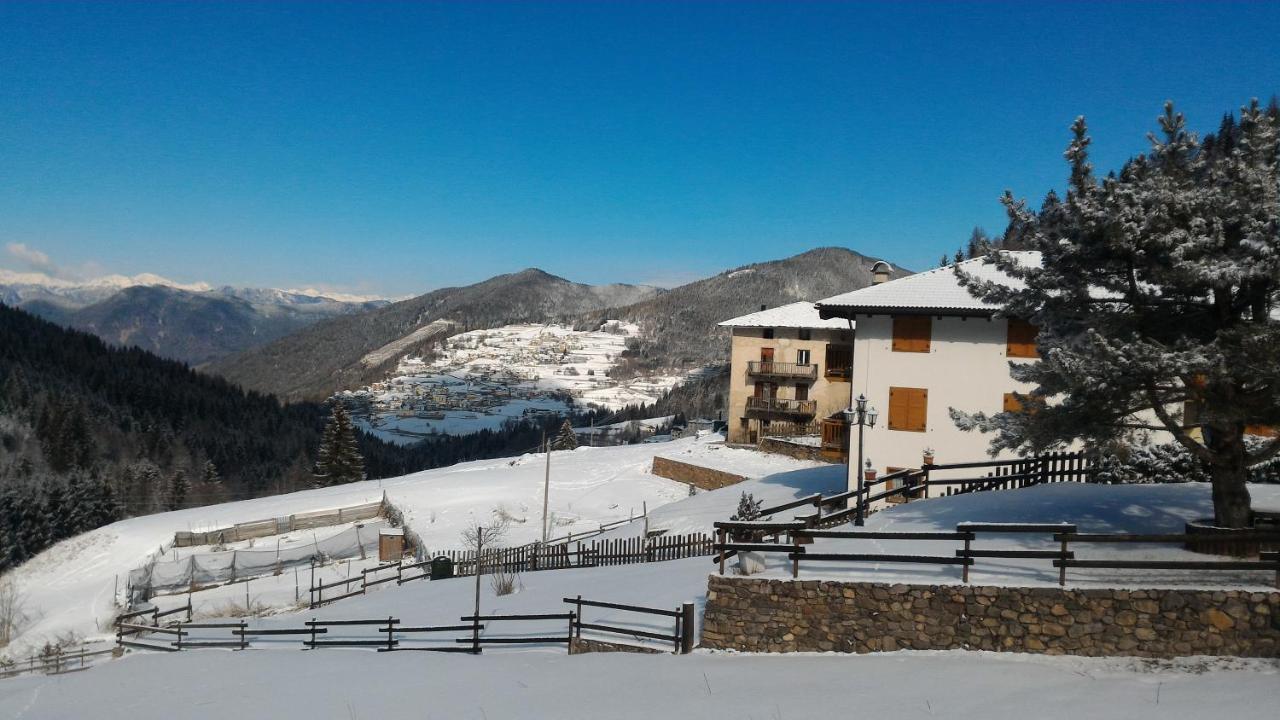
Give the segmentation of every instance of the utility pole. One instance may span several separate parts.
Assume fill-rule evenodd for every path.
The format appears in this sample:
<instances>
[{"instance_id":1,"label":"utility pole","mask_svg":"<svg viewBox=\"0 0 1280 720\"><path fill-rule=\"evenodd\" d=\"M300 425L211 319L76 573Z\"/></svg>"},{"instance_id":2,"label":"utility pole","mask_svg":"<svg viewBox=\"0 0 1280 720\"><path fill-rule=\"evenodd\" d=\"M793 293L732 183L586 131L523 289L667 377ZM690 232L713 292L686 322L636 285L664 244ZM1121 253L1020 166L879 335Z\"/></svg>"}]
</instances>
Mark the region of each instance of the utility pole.
<instances>
[{"instance_id":1,"label":"utility pole","mask_svg":"<svg viewBox=\"0 0 1280 720\"><path fill-rule=\"evenodd\" d=\"M547 541L549 536L548 529L549 482L551 450L546 438L546 432L544 429L543 434L543 442L546 453L546 460L544 480L544 498L542 518L542 541L544 545Z\"/></svg>"}]
</instances>

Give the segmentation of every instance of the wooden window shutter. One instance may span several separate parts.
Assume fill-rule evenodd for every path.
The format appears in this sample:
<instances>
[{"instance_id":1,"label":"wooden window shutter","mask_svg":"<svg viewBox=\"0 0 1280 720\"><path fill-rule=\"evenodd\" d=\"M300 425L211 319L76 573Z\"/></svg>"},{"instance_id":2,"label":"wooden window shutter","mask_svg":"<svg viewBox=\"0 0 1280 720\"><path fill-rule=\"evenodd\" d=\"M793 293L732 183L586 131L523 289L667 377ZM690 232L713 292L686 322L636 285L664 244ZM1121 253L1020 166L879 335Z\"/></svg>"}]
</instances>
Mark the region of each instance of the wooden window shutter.
<instances>
[{"instance_id":1,"label":"wooden window shutter","mask_svg":"<svg viewBox=\"0 0 1280 720\"><path fill-rule=\"evenodd\" d=\"M1009 319L1007 335L1007 356L1021 358L1038 358L1039 356L1036 344L1036 338L1038 334L1038 327L1024 320L1016 319Z\"/></svg>"},{"instance_id":2,"label":"wooden window shutter","mask_svg":"<svg viewBox=\"0 0 1280 720\"><path fill-rule=\"evenodd\" d=\"M927 428L927 389L918 388L890 387L890 393L888 429L916 432L925 432Z\"/></svg>"},{"instance_id":3,"label":"wooden window shutter","mask_svg":"<svg viewBox=\"0 0 1280 720\"><path fill-rule=\"evenodd\" d=\"M926 353L930 351L931 333L931 318L927 316L893 316L893 331L892 350L896 352L919 352Z\"/></svg>"},{"instance_id":4,"label":"wooden window shutter","mask_svg":"<svg viewBox=\"0 0 1280 720\"><path fill-rule=\"evenodd\" d=\"M1003 412L1017 413L1022 411L1023 405L1015 393L1005 393L1003 397Z\"/></svg>"}]
</instances>

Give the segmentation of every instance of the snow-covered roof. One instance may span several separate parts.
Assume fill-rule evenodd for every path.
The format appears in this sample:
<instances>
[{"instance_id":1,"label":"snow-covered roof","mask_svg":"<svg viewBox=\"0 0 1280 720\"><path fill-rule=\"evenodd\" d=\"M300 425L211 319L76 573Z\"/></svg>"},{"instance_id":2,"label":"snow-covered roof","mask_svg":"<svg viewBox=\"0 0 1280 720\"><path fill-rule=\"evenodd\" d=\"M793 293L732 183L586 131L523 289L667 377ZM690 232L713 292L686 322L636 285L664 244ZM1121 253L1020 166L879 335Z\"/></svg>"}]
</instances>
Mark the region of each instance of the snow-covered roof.
<instances>
[{"instance_id":1,"label":"snow-covered roof","mask_svg":"<svg viewBox=\"0 0 1280 720\"><path fill-rule=\"evenodd\" d=\"M964 314L990 314L999 308L973 296L960 283L954 271L955 265L949 265L818 301L817 308L828 315L845 315L858 312L917 311ZM958 264L969 276L1014 287L1021 287L1023 283L1010 277L982 258L975 258ZM1039 251L1006 251L1021 265L1039 268L1041 261Z\"/></svg>"},{"instance_id":2,"label":"snow-covered roof","mask_svg":"<svg viewBox=\"0 0 1280 720\"><path fill-rule=\"evenodd\" d=\"M822 319L814 303L807 301L802 301L752 313L718 323L723 327L777 327L827 329L848 329L848 322L843 319Z\"/></svg>"}]
</instances>

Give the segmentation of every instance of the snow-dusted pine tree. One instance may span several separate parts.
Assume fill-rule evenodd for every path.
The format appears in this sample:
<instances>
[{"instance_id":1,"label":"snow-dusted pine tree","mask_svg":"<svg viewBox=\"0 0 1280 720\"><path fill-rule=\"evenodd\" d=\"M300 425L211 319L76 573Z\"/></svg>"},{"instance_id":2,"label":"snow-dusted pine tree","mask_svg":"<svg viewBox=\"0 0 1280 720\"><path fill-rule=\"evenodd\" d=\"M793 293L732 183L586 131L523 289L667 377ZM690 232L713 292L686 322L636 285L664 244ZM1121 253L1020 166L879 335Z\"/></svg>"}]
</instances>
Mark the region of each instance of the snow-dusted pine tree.
<instances>
[{"instance_id":1,"label":"snow-dusted pine tree","mask_svg":"<svg viewBox=\"0 0 1280 720\"><path fill-rule=\"evenodd\" d=\"M1250 497L1246 485L1247 467L1280 454L1280 437L1251 448L1245 442L1247 427L1280 425L1280 326L1273 317L1280 295L1280 110L1261 107L1255 100L1219 136L1202 143L1169 104L1160 120L1163 133L1151 135L1151 152L1130 160L1119 173L1096 179L1088 159L1089 138L1083 118L1076 120L1066 156L1072 170L1065 200L1051 193L1037 212L1006 193L1010 237L1041 254L1041 267L1024 266L1014 255L994 252L986 257L1020 283L1000 286L958 273L973 295L1004 306L1006 316L1028 319L1039 327L1040 363L1011 364L1013 378L1037 386L1020 411L987 416L951 410L958 425L996 432L991 448L1038 452L1081 440L1096 448L1163 430L1202 463L1212 481L1216 524L1239 528L1251 523Z\"/></svg>"},{"instance_id":2,"label":"snow-dusted pine tree","mask_svg":"<svg viewBox=\"0 0 1280 720\"><path fill-rule=\"evenodd\" d=\"M354 426L346 409L340 402L334 402L331 416L323 432L316 463L313 483L316 487L354 482L364 480L364 469L363 458L359 450Z\"/></svg>"},{"instance_id":3,"label":"snow-dusted pine tree","mask_svg":"<svg viewBox=\"0 0 1280 720\"><path fill-rule=\"evenodd\" d=\"M179 469L174 472L170 479L168 494L168 505L167 509L172 510L184 508L190 488L190 482L184 470Z\"/></svg>"},{"instance_id":4,"label":"snow-dusted pine tree","mask_svg":"<svg viewBox=\"0 0 1280 720\"><path fill-rule=\"evenodd\" d=\"M567 418L563 423L556 437L552 442L552 449L557 450L573 450L577 448L578 444L570 422Z\"/></svg>"}]
</instances>

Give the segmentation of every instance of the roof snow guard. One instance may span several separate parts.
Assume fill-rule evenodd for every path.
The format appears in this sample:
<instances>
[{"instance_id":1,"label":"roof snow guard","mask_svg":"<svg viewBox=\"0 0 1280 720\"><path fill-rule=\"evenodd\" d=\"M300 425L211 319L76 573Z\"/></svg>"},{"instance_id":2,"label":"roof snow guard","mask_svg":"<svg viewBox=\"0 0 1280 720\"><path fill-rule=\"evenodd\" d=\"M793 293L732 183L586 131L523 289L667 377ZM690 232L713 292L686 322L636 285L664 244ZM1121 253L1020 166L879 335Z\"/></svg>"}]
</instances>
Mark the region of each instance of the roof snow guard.
<instances>
[{"instance_id":1,"label":"roof snow guard","mask_svg":"<svg viewBox=\"0 0 1280 720\"><path fill-rule=\"evenodd\" d=\"M813 302L802 301L752 313L719 323L720 327L764 327L787 328L832 329L849 329L849 323L843 319L822 319Z\"/></svg>"},{"instance_id":2,"label":"roof snow guard","mask_svg":"<svg viewBox=\"0 0 1280 720\"><path fill-rule=\"evenodd\" d=\"M916 314L970 316L989 316L998 311L999 307L975 298L961 285L954 270L958 265L949 265L821 300L815 305L822 319L853 318L858 314ZM1023 283L1010 277L982 258L975 258L957 264L970 276L1016 288L1022 287ZM1038 251L1004 251L1020 264L1029 267L1039 267L1042 260Z\"/></svg>"}]
</instances>

